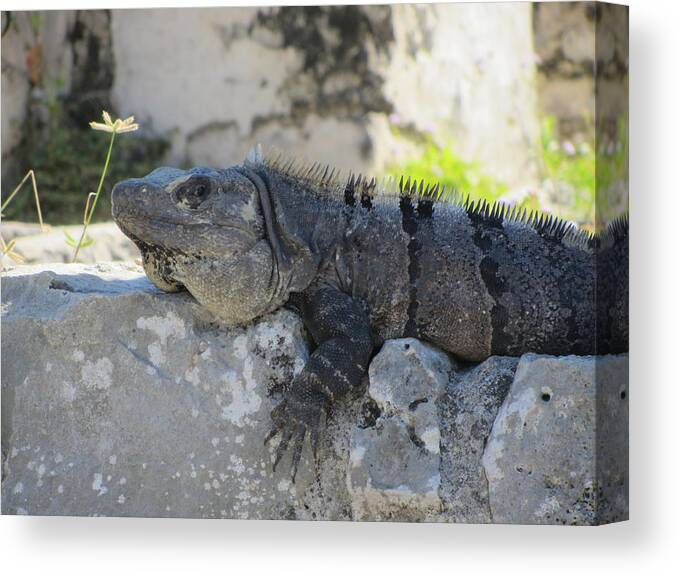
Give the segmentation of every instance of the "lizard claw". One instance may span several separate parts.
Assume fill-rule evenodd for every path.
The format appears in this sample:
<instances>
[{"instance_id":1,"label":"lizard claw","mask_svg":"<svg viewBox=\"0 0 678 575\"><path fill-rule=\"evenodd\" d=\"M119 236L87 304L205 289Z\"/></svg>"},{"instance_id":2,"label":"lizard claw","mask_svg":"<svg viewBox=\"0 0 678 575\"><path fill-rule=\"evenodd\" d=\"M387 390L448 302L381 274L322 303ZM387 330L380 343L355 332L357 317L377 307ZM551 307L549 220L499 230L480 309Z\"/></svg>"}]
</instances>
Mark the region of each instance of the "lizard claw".
<instances>
[{"instance_id":1,"label":"lizard claw","mask_svg":"<svg viewBox=\"0 0 678 575\"><path fill-rule=\"evenodd\" d=\"M291 479L294 484L306 437L309 434L314 459L317 459L319 439L319 429L320 411L310 420L300 414L292 413L289 402L284 399L271 411L271 417L273 421L273 425L263 442L266 446L276 435L281 434L280 441L275 450L273 468L274 472L291 443L292 447Z\"/></svg>"},{"instance_id":2,"label":"lizard claw","mask_svg":"<svg viewBox=\"0 0 678 575\"><path fill-rule=\"evenodd\" d=\"M289 442L293 435L293 429L288 427L283 430L281 439L276 449L275 458L273 465L273 471L275 471L278 464L288 446Z\"/></svg>"},{"instance_id":3,"label":"lizard claw","mask_svg":"<svg viewBox=\"0 0 678 575\"><path fill-rule=\"evenodd\" d=\"M293 453L292 462L291 477L292 483L295 483L296 475L302 452L305 438L307 431L305 426L301 424L297 424L297 431L296 440Z\"/></svg>"},{"instance_id":4,"label":"lizard claw","mask_svg":"<svg viewBox=\"0 0 678 575\"><path fill-rule=\"evenodd\" d=\"M279 405L275 407L271 413L271 417L274 423L270 431L264 440L264 445L267 445L273 437L279 433L282 430L286 423L284 418L280 417L280 411L284 408L285 400L283 400Z\"/></svg>"}]
</instances>

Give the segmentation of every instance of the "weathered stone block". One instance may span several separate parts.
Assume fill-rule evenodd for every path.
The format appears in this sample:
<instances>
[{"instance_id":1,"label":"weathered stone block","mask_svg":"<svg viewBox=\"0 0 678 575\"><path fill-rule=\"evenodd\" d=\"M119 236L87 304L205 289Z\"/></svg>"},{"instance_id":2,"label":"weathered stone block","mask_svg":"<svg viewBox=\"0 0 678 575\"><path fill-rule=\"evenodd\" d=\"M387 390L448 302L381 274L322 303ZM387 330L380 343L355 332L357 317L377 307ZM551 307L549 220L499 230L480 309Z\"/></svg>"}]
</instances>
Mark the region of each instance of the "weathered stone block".
<instances>
[{"instance_id":1,"label":"weathered stone block","mask_svg":"<svg viewBox=\"0 0 678 575\"><path fill-rule=\"evenodd\" d=\"M460 365L438 349L413 339L387 341L370 365L368 393L339 402L328 418L316 463L306 445L295 485L289 480L289 453L275 474L271 471L275 444L265 447L262 442L270 427L270 409L279 401L282 388L302 369L309 352L301 320L291 312L283 309L244 328L228 329L186 294L165 294L153 287L138 267L130 264L18 266L2 276L2 512L31 514L428 521L562 523L593 524L625 518L628 506L627 441L627 357L590 358L527 355L519 359L493 357L478 365Z\"/></svg>"},{"instance_id":2,"label":"weathered stone block","mask_svg":"<svg viewBox=\"0 0 678 575\"><path fill-rule=\"evenodd\" d=\"M483 463L489 486L492 519L501 523L596 524L628 519L628 358L624 356L578 357L552 357L529 354L521 357L511 389L497 416L483 458Z\"/></svg>"},{"instance_id":3,"label":"weathered stone block","mask_svg":"<svg viewBox=\"0 0 678 575\"><path fill-rule=\"evenodd\" d=\"M446 354L415 339L388 340L372 362L369 371L370 381L368 394L376 403L381 414L374 426L365 428L355 427L352 435L348 481L355 519L384 519L405 521L434 519L441 513L440 486L440 434L437 401L445 391L453 364Z\"/></svg>"},{"instance_id":4,"label":"weathered stone block","mask_svg":"<svg viewBox=\"0 0 678 575\"><path fill-rule=\"evenodd\" d=\"M22 267L3 276L2 363L3 512L13 514L277 518L294 516L295 489L285 474L271 474L271 449L263 445L274 400L268 396L269 387L288 381L302 368L307 351L300 321L292 312L280 311L246 329L224 330L186 294L160 294L135 267L119 265L77 266L53 265L51 269ZM312 481L313 467L306 462L300 471L299 485Z\"/></svg>"},{"instance_id":5,"label":"weathered stone block","mask_svg":"<svg viewBox=\"0 0 678 575\"><path fill-rule=\"evenodd\" d=\"M455 141L457 153L469 160L480 161L488 172L515 188L537 184L537 166L533 155L539 143L530 4L457 4L430 5L217 8L111 11L111 32L115 63L112 97L123 115L135 114L144 125L172 139L169 162L226 166L241 162L247 149L258 142L279 148L292 156L328 163L342 170L375 173L418 152L423 138L432 135L442 142ZM200 37L200 50L195 50L194 39Z\"/></svg>"}]
</instances>

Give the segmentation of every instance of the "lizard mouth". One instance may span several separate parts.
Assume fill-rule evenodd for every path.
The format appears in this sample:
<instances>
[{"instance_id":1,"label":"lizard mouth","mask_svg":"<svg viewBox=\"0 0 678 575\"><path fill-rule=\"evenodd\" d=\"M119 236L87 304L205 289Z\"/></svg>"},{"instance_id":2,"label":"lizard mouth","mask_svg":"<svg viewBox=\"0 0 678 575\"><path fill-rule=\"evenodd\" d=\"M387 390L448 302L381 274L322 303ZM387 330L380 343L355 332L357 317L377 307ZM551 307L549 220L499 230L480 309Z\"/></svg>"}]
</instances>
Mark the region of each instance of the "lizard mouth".
<instances>
[{"instance_id":1,"label":"lizard mouth","mask_svg":"<svg viewBox=\"0 0 678 575\"><path fill-rule=\"evenodd\" d=\"M199 254L191 254L189 250L179 248L171 239L175 239L182 229L188 231L192 237L196 238L210 234L217 228L228 234L229 245L250 245L257 241L257 236L250 228L231 223L215 225L210 223L194 222L176 222L169 219L157 218L150 218L144 215L127 211L123 214L118 213L115 219L116 223L123 233L131 239L140 248L157 248L180 255L199 257ZM155 240L154 235L169 239L169 241Z\"/></svg>"}]
</instances>

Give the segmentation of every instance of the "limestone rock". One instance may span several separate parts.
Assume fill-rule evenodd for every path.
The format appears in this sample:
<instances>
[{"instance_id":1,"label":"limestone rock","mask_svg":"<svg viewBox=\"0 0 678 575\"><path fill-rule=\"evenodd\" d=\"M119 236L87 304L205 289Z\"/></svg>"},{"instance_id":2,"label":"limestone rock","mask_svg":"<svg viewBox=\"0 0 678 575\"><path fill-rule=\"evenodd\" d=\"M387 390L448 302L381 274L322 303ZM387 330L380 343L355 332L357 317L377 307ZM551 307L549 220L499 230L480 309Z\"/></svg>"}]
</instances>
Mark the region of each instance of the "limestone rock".
<instances>
[{"instance_id":1,"label":"limestone rock","mask_svg":"<svg viewBox=\"0 0 678 575\"><path fill-rule=\"evenodd\" d=\"M521 358L510 392L498 414L483 457L483 464L489 485L492 519L498 523L597 524L626 519L628 514L628 358L624 356L578 357L553 357L528 354Z\"/></svg>"},{"instance_id":2,"label":"limestone rock","mask_svg":"<svg viewBox=\"0 0 678 575\"><path fill-rule=\"evenodd\" d=\"M65 230L76 240L80 237L82 226L47 226L45 232L41 233L38 226L17 223L3 224L2 229L4 234L6 224L9 237L3 236L7 242L12 237L17 238L15 251L25 258L25 263L30 264L57 262L69 262L73 256L74 248L66 243ZM94 243L82 249L78 257L78 261L84 263L92 263L104 261L132 261L141 257L138 249L131 240L124 235L114 222L90 224L87 230L87 236L93 239ZM34 233L27 233L32 229Z\"/></svg>"},{"instance_id":3,"label":"limestone rock","mask_svg":"<svg viewBox=\"0 0 678 575\"><path fill-rule=\"evenodd\" d=\"M276 400L268 395L269 389L287 382L302 368L308 353L299 319L289 311L280 311L245 329L223 329L215 318L204 312L187 294L160 294L137 268L119 265L55 265L48 268L17 267L3 277L2 364L3 513L20 514L267 518L292 518L300 504L287 474L271 474L272 447L264 447L263 439L270 426L269 412ZM313 466L302 461L297 488L312 481Z\"/></svg>"},{"instance_id":4,"label":"limestone rock","mask_svg":"<svg viewBox=\"0 0 678 575\"><path fill-rule=\"evenodd\" d=\"M371 363L369 371L370 381L368 392L381 414L372 426L363 428L355 427L352 435L348 481L355 518L409 521L437 518L442 508L439 495L440 479L440 431L437 402L446 389L453 364L446 354L415 339L388 340Z\"/></svg>"},{"instance_id":5,"label":"limestone rock","mask_svg":"<svg viewBox=\"0 0 678 575\"><path fill-rule=\"evenodd\" d=\"M289 453L273 475L272 462L276 441L266 448L262 442L270 427L270 410L280 400L282 388L302 369L309 353L302 323L296 315L284 308L244 328L227 328L186 294L164 294L149 283L139 266L120 264L17 266L2 276L2 509L7 514L142 516L543 523L599 523L626 518L628 506L627 357L557 357L529 355L519 359L493 357L478 365L458 364L439 349L413 339L387 341L371 363L367 392L338 402L327 418L316 463L305 445L295 486L289 479Z\"/></svg>"},{"instance_id":6,"label":"limestone rock","mask_svg":"<svg viewBox=\"0 0 678 575\"><path fill-rule=\"evenodd\" d=\"M0 227L0 231L5 242L24 237L37 235L47 231L51 231L52 227L46 224L44 226L44 230L41 230L39 223L35 223L15 221L3 221Z\"/></svg>"}]
</instances>

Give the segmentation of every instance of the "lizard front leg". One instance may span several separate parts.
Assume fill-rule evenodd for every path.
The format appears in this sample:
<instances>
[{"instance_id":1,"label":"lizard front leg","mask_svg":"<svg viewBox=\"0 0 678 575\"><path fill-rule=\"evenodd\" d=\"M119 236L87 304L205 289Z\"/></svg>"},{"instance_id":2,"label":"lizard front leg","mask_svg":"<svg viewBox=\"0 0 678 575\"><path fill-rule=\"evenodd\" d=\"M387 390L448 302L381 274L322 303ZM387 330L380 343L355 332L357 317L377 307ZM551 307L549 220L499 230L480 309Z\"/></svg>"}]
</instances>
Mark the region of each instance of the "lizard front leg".
<instances>
[{"instance_id":1,"label":"lizard front leg","mask_svg":"<svg viewBox=\"0 0 678 575\"><path fill-rule=\"evenodd\" d=\"M300 312L304 322L317 346L301 373L295 378L281 403L272 410L273 426L264 443L268 443L276 434L281 433L280 443L277 447L273 467L274 471L286 449L293 441L292 460L292 478L294 482L306 435L309 434L314 458L317 454L321 417L331 404L354 387L359 386L366 372L373 347L369 319L361 306L348 295L329 285L313 285L302 293L292 295L291 302Z\"/></svg>"}]
</instances>

